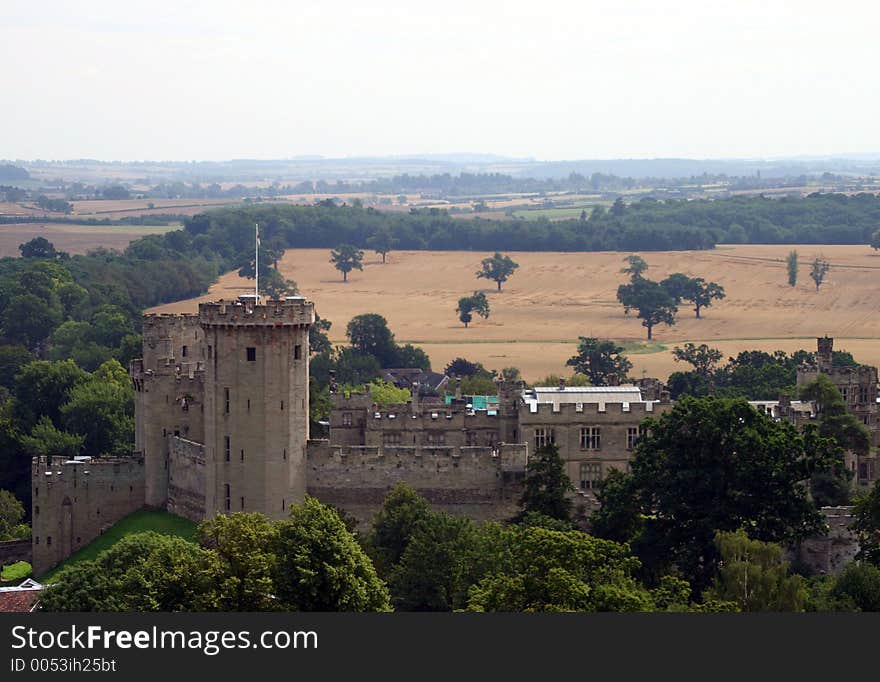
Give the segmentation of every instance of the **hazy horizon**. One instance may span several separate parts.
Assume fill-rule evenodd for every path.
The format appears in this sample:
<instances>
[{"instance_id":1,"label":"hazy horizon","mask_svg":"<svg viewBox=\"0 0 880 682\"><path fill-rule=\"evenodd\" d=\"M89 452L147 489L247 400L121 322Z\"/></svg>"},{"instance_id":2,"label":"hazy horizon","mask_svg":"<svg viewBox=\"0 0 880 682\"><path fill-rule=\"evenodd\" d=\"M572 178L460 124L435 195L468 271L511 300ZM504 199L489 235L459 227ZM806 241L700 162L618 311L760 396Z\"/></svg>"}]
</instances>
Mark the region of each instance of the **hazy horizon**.
<instances>
[{"instance_id":1,"label":"hazy horizon","mask_svg":"<svg viewBox=\"0 0 880 682\"><path fill-rule=\"evenodd\" d=\"M0 109L4 135L0 157L15 160L189 161L284 160L306 156L343 159L475 154L541 161L628 159L766 160L819 157L860 158L880 148L874 129L880 93L872 86L878 49L874 33L880 7L846 0L829 9L827 3L746 0L723 8L691 0L659 4L643 0L626 2L449 2L429 9L391 0L369 3L269 2L117 2L97 0L85 6L50 0L39 5L7 0L0 36L0 53L6 66L0 79L10 104Z\"/></svg>"}]
</instances>

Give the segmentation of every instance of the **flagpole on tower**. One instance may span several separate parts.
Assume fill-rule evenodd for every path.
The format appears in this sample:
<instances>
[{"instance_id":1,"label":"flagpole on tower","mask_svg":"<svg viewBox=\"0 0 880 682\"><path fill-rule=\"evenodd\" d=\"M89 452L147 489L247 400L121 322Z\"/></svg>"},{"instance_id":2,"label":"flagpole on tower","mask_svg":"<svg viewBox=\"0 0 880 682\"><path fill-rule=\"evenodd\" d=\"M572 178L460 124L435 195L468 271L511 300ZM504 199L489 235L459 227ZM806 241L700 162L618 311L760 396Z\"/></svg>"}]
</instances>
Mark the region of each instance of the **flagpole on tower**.
<instances>
[{"instance_id":1,"label":"flagpole on tower","mask_svg":"<svg viewBox=\"0 0 880 682\"><path fill-rule=\"evenodd\" d=\"M259 304L259 289L258 285L259 275L259 248L260 244L259 235L259 227L258 223L255 223L255 298L255 302Z\"/></svg>"}]
</instances>

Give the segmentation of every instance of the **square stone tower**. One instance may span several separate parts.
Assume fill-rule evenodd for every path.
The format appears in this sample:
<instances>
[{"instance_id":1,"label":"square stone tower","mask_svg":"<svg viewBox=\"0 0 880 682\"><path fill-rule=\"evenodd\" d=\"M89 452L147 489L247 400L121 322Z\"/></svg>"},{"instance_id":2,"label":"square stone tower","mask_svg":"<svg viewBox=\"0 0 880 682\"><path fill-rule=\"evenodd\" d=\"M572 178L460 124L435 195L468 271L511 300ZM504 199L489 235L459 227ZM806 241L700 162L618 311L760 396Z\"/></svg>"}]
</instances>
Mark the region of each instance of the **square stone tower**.
<instances>
[{"instance_id":1,"label":"square stone tower","mask_svg":"<svg viewBox=\"0 0 880 682\"><path fill-rule=\"evenodd\" d=\"M207 517L235 511L258 511L271 518L286 518L289 505L300 502L306 491L306 446L309 435L309 329L315 318L314 304L299 296L260 302L253 296L241 296L238 300L199 304L199 323L204 334L205 353L204 402L205 512Z\"/></svg>"}]
</instances>

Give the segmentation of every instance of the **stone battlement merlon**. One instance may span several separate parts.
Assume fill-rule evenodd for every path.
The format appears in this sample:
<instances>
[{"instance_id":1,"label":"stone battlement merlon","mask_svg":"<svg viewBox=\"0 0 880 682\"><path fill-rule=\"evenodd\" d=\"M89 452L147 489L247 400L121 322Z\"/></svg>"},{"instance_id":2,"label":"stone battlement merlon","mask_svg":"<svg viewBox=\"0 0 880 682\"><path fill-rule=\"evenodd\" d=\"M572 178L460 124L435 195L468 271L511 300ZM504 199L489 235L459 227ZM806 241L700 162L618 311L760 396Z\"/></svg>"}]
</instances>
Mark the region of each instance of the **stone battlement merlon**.
<instances>
[{"instance_id":1,"label":"stone battlement merlon","mask_svg":"<svg viewBox=\"0 0 880 682\"><path fill-rule=\"evenodd\" d=\"M284 300L270 299L260 303L224 300L199 304L198 322L204 326L308 326L315 322L314 303L301 297L290 297Z\"/></svg>"},{"instance_id":2,"label":"stone battlement merlon","mask_svg":"<svg viewBox=\"0 0 880 682\"><path fill-rule=\"evenodd\" d=\"M647 401L649 402L614 403L610 402L602 403L576 403L556 405L549 403L540 403L522 406L520 410L523 419L530 422L533 418L550 416L575 418L582 419L583 414L608 415L637 415L652 416L660 412L654 408L661 401Z\"/></svg>"}]
</instances>

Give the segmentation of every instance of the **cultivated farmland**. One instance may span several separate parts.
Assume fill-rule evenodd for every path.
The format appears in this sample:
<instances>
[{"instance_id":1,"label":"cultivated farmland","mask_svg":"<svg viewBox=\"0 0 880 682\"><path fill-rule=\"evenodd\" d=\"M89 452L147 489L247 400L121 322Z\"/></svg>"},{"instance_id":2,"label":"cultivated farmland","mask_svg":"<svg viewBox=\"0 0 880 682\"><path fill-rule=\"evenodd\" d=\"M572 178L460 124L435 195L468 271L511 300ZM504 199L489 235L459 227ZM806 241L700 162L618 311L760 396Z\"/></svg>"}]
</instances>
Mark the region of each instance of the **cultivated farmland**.
<instances>
[{"instance_id":1,"label":"cultivated farmland","mask_svg":"<svg viewBox=\"0 0 880 682\"><path fill-rule=\"evenodd\" d=\"M98 225L58 223L13 223L0 225L0 257L20 257L19 245L37 237L42 236L52 242L56 249L73 254L83 254L92 249L99 247L122 250L132 241L149 234L159 234L172 230L181 229L178 224L162 226L120 225Z\"/></svg>"},{"instance_id":2,"label":"cultivated farmland","mask_svg":"<svg viewBox=\"0 0 880 682\"><path fill-rule=\"evenodd\" d=\"M633 373L664 377L677 368L668 349L685 341L708 342L730 355L746 349L780 350L815 349L815 336L832 335L838 339L835 347L851 351L860 362L880 365L880 256L868 246L816 246L734 245L703 251L641 253L651 267L645 276L658 280L675 271L720 283L728 297L705 311L699 321L685 302L681 307L676 327L655 327L656 341L668 347L640 349L646 332L632 312L628 317L616 300L616 287L627 280L620 272L624 253L509 253L521 266L498 294L493 283L474 278L484 252L390 252L387 265L367 251L364 271L352 273L347 284L329 262L328 250L289 250L278 265L285 276L296 280L302 293L315 301L318 313L332 321L331 339L343 343L346 323L357 313L376 312L386 317L399 342L412 342L426 349L437 369L457 355L480 361L490 368L518 366L528 380L565 371L564 361L573 354L578 335L614 338L632 349ZM223 276L206 297L159 307L158 312L195 312L198 300L232 297L252 290L253 283L232 273ZM487 292L492 312L488 320L477 318L466 330L453 313L458 299L478 289ZM832 264L825 282L817 293L809 275L809 262L820 254ZM795 247L801 260L799 284L793 288L787 285L784 258Z\"/></svg>"}]
</instances>

